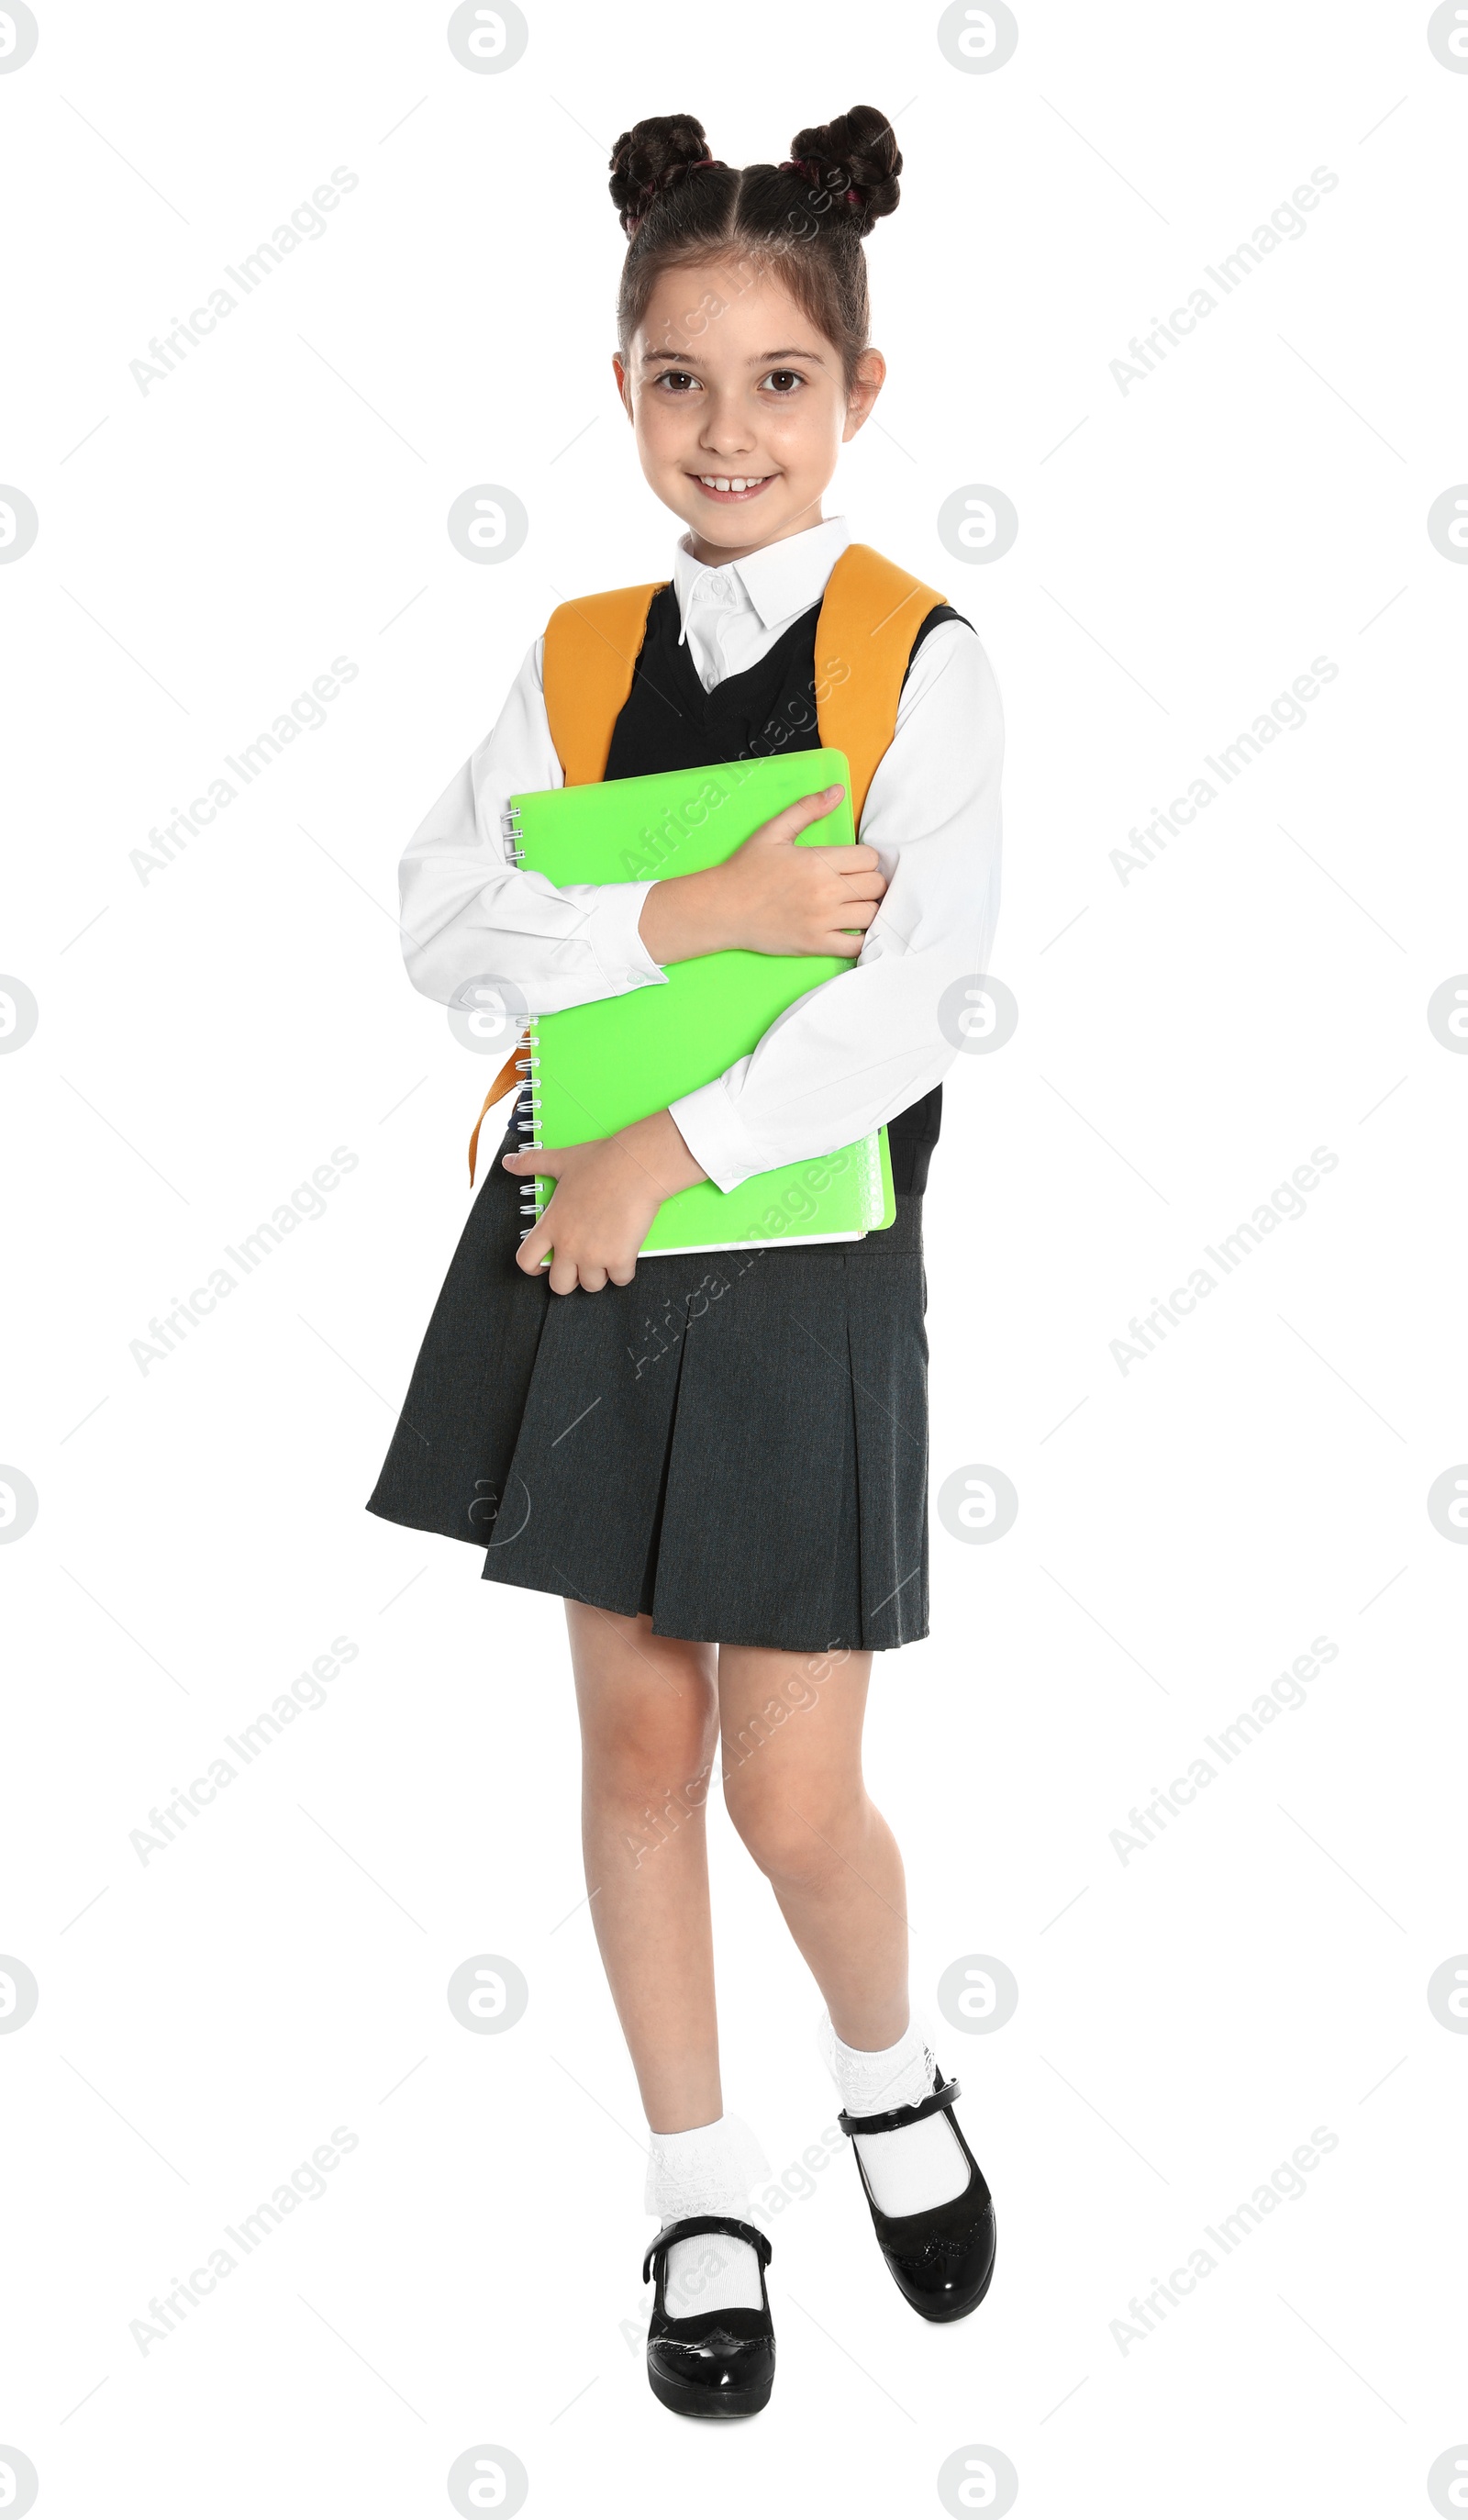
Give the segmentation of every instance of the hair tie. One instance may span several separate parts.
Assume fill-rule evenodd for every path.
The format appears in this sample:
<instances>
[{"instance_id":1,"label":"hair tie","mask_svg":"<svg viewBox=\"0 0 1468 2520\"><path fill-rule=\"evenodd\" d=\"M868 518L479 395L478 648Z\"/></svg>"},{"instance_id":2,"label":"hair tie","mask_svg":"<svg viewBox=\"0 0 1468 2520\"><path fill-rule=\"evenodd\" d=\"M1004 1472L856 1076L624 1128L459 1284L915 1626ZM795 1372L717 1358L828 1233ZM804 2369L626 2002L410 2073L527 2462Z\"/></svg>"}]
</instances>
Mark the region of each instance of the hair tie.
<instances>
[{"instance_id":1,"label":"hair tie","mask_svg":"<svg viewBox=\"0 0 1468 2520\"><path fill-rule=\"evenodd\" d=\"M819 167L812 161L801 159L790 159L780 162L778 171L794 171L801 175L815 190L827 190L826 185ZM863 208L863 195L853 187L847 189L842 197L843 202L858 209Z\"/></svg>"}]
</instances>

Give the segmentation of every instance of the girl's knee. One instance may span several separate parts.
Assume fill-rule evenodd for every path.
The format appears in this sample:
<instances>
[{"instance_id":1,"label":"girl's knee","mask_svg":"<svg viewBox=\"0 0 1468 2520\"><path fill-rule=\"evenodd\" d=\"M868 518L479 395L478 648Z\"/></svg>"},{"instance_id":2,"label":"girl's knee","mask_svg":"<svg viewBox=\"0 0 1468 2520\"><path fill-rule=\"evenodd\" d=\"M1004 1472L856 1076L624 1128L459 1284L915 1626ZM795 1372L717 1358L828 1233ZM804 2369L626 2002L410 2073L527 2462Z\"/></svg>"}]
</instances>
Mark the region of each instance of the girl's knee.
<instances>
[{"instance_id":1,"label":"girl's knee","mask_svg":"<svg viewBox=\"0 0 1468 2520\"><path fill-rule=\"evenodd\" d=\"M663 1686L634 1684L603 1698L593 1710L583 1710L583 1772L588 1790L600 1801L637 1810L659 1807L671 1797L700 1802L705 1797L718 1744L717 1699L710 1683L696 1668L686 1667L675 1683Z\"/></svg>"},{"instance_id":2,"label":"girl's knee","mask_svg":"<svg viewBox=\"0 0 1468 2520\"><path fill-rule=\"evenodd\" d=\"M846 1850L862 1830L867 1805L861 1788L840 1789L810 1779L791 1785L776 1776L742 1775L736 1770L725 1773L725 1801L734 1827L758 1868L778 1887L812 1887L850 1867Z\"/></svg>"}]
</instances>

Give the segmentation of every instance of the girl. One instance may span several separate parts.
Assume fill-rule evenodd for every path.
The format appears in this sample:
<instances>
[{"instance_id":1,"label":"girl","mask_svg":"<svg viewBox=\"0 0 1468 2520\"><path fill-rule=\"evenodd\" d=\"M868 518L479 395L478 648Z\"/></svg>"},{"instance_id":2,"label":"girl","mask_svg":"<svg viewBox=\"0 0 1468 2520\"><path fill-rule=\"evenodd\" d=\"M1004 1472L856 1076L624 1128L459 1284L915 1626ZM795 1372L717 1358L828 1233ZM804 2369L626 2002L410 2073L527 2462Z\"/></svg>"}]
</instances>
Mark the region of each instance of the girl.
<instances>
[{"instance_id":1,"label":"girl","mask_svg":"<svg viewBox=\"0 0 1468 2520\"><path fill-rule=\"evenodd\" d=\"M869 340L864 236L898 203L901 156L884 115L863 107L797 136L781 165L727 166L689 115L647 118L617 141L609 188L627 238L613 372L646 481L682 523L669 581L562 605L529 652L495 727L414 836L402 863L403 952L414 984L439 1002L471 1006L486 984L540 1014L663 983L666 966L725 948L847 955L855 968L803 995L727 1073L609 1138L563 1149L518 1149L512 1121L452 1260L370 1510L485 1547L484 1577L562 1595L583 1740L583 1841L597 1937L650 2127L645 2207L659 2217L646 2367L658 2399L686 2415L743 2416L768 2402L776 2351L764 2273L772 2249L748 2203L759 2146L722 2107L702 1807L721 1736L724 1800L826 2001L819 2031L880 2246L907 2301L929 2320L964 2317L988 2289L996 2242L989 2190L955 2117L956 2093L909 2013L903 1863L862 1778L861 1734L872 1654L927 1635L926 1393L922 1196L965 985L986 968L998 903L1000 699L972 625L822 509L840 449L869 418L886 367ZM824 789L776 817L716 870L661 879L557 888L506 857L500 823L511 792L699 765L837 741L852 762L857 846L799 850L793 836L840 796ZM727 1192L754 1173L841 1147L888 1124L898 1220L859 1241L637 1259L662 1200L705 1178ZM544 1219L520 1237L519 1183L539 1172L557 1184Z\"/></svg>"}]
</instances>

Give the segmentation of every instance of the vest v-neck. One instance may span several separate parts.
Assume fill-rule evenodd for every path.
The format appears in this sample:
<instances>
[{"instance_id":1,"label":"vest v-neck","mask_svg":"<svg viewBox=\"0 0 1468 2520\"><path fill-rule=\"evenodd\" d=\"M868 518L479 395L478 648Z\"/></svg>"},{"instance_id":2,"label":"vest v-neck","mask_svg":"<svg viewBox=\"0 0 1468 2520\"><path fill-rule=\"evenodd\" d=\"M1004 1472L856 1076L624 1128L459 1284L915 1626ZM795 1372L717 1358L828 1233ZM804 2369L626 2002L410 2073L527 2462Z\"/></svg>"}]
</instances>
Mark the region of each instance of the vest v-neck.
<instances>
[{"instance_id":1,"label":"vest v-neck","mask_svg":"<svg viewBox=\"0 0 1468 2520\"><path fill-rule=\"evenodd\" d=\"M792 650L802 651L822 605L818 602L788 623L765 654L748 667L725 676L709 689L705 689L688 643L673 639L672 652L677 660L680 704L698 707L707 722L743 712L752 694L768 681L778 692L783 685Z\"/></svg>"}]
</instances>

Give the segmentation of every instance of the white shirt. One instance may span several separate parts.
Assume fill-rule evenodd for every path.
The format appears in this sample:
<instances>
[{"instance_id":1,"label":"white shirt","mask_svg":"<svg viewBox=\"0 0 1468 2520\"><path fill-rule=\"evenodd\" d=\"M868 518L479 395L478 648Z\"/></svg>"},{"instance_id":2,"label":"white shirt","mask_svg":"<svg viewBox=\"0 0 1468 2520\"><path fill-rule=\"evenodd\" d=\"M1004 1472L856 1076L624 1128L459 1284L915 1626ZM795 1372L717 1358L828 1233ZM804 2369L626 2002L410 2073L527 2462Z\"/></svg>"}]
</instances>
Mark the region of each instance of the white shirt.
<instances>
[{"instance_id":1,"label":"white shirt","mask_svg":"<svg viewBox=\"0 0 1468 2520\"><path fill-rule=\"evenodd\" d=\"M999 691L979 639L963 622L944 622L924 639L901 696L893 741L872 774L858 837L876 850L888 887L852 968L804 994L725 1074L668 1106L692 1155L726 1192L755 1172L827 1152L875 1129L939 1083L957 1054L937 1013L953 981L986 972L999 910L1002 719ZM542 696L543 638L535 639L494 727L411 838L400 865L402 946L413 985L445 1005L486 973L513 983L535 1014L666 983L638 932L648 881L557 887L542 875L506 862L501 821L512 793L563 785ZM705 690L753 664L820 596L851 535L844 518L831 518L716 569L698 562L680 538L672 572L685 637Z\"/></svg>"}]
</instances>

